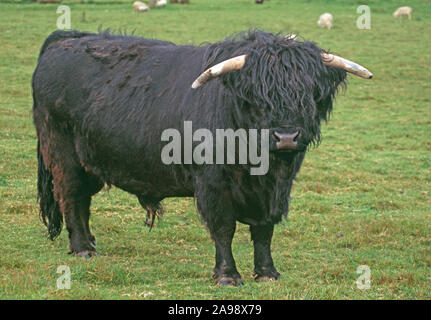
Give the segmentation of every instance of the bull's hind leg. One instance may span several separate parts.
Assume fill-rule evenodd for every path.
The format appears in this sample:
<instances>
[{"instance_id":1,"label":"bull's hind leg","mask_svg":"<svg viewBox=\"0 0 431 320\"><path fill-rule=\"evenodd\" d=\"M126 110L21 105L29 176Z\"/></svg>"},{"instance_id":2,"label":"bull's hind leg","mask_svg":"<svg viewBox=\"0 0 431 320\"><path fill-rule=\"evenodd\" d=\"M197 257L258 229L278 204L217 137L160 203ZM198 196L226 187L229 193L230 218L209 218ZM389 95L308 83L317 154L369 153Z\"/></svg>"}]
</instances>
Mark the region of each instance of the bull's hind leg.
<instances>
[{"instance_id":1,"label":"bull's hind leg","mask_svg":"<svg viewBox=\"0 0 431 320\"><path fill-rule=\"evenodd\" d=\"M70 252L85 257L90 257L96 254L95 245L95 237L91 234L89 226L90 210L91 199L92 195L99 191L103 185L96 179L89 176L81 167L68 165L63 166L59 165L53 175L54 179L54 188L56 196L59 199L60 209L63 214L69 235L70 247Z\"/></svg>"},{"instance_id":2,"label":"bull's hind leg","mask_svg":"<svg viewBox=\"0 0 431 320\"><path fill-rule=\"evenodd\" d=\"M256 281L269 281L278 280L280 276L279 272L275 269L271 255L271 240L272 240L274 225L266 225L264 226L250 226L251 237L254 245L254 251L255 277Z\"/></svg>"},{"instance_id":3,"label":"bull's hind leg","mask_svg":"<svg viewBox=\"0 0 431 320\"><path fill-rule=\"evenodd\" d=\"M84 257L90 257L96 254L95 245L95 237L91 234L89 224L91 197L100 190L103 184L95 178L88 175L82 168L74 167L73 170L70 166L69 168L59 168L60 173L54 176L55 191L59 199L60 207L64 217L69 235L70 247L70 252Z\"/></svg>"},{"instance_id":4,"label":"bull's hind leg","mask_svg":"<svg viewBox=\"0 0 431 320\"><path fill-rule=\"evenodd\" d=\"M60 132L39 134L41 145L41 150L45 164L52 176L54 197L64 218L69 235L70 247L70 252L80 256L89 257L96 254L94 247L95 243L95 237L90 233L89 222L91 197L103 187L103 183L96 177L86 172L81 166L72 141L68 136Z\"/></svg>"}]
</instances>

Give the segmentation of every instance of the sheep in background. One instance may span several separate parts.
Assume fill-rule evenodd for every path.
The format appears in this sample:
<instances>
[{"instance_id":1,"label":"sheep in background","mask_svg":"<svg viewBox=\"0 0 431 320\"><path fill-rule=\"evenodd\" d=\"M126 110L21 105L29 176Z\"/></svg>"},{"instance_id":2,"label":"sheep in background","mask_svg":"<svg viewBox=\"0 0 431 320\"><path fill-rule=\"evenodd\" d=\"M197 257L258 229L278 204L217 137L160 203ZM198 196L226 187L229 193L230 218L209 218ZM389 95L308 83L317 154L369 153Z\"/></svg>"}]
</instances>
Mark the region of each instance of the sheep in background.
<instances>
[{"instance_id":1,"label":"sheep in background","mask_svg":"<svg viewBox=\"0 0 431 320\"><path fill-rule=\"evenodd\" d=\"M167 1L165 0L158 0L156 3L156 7L163 7L167 5Z\"/></svg>"},{"instance_id":2,"label":"sheep in background","mask_svg":"<svg viewBox=\"0 0 431 320\"><path fill-rule=\"evenodd\" d=\"M318 22L317 20L317 24L322 28L332 29L333 18L333 16L329 13L325 13L320 16Z\"/></svg>"},{"instance_id":3,"label":"sheep in background","mask_svg":"<svg viewBox=\"0 0 431 320\"><path fill-rule=\"evenodd\" d=\"M408 19L411 19L412 9L411 7L405 6L404 7L400 7L393 13L394 18L399 18L407 15Z\"/></svg>"},{"instance_id":4,"label":"sheep in background","mask_svg":"<svg viewBox=\"0 0 431 320\"><path fill-rule=\"evenodd\" d=\"M133 7L136 12L142 12L149 11L149 7L144 3L140 1L136 1L133 3Z\"/></svg>"}]
</instances>

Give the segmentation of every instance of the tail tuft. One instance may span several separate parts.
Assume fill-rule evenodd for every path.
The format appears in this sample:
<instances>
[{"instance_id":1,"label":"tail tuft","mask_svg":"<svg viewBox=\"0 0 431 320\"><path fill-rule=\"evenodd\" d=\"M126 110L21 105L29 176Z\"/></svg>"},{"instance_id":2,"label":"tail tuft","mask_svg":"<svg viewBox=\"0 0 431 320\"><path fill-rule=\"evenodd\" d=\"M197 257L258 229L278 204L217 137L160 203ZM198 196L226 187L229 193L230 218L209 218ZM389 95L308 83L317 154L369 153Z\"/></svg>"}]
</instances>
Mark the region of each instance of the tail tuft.
<instances>
[{"instance_id":1,"label":"tail tuft","mask_svg":"<svg viewBox=\"0 0 431 320\"><path fill-rule=\"evenodd\" d=\"M54 197L53 190L53 178L52 174L48 171L43 160L42 155L40 151L40 142L38 142L38 182L37 186L38 192L38 198L40 206L40 216L43 223L47 226L50 240L53 240L60 235L62 229L63 223L63 218L61 213L57 202Z\"/></svg>"}]
</instances>

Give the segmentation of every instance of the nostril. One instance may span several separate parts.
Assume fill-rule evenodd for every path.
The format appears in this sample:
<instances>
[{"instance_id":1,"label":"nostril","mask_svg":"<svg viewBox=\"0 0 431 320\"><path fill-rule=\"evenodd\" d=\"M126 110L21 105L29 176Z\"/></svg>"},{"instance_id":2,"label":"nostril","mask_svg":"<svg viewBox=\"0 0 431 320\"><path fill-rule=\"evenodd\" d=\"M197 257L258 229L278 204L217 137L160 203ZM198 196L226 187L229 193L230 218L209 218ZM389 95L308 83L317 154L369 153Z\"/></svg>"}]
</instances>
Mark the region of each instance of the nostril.
<instances>
[{"instance_id":1,"label":"nostril","mask_svg":"<svg viewBox=\"0 0 431 320\"><path fill-rule=\"evenodd\" d=\"M275 130L273 134L277 141L280 141L282 138L280 134L276 131Z\"/></svg>"},{"instance_id":2,"label":"nostril","mask_svg":"<svg viewBox=\"0 0 431 320\"><path fill-rule=\"evenodd\" d=\"M280 133L276 131L274 131L273 134L277 141L281 141L283 139L291 139L292 141L296 141L300 136L301 135L299 131L292 133L293 134Z\"/></svg>"}]
</instances>

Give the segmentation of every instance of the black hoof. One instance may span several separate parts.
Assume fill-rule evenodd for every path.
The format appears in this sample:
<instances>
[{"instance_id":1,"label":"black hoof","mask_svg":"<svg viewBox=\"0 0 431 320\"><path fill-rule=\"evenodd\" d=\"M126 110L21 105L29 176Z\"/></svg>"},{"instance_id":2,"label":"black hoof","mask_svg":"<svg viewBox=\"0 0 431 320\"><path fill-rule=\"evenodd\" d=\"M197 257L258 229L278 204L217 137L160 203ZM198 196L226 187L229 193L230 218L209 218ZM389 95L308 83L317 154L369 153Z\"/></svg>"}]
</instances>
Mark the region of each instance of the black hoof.
<instances>
[{"instance_id":1,"label":"black hoof","mask_svg":"<svg viewBox=\"0 0 431 320\"><path fill-rule=\"evenodd\" d=\"M255 272L255 281L258 282L270 282L279 280L280 276L280 275L279 271L278 273L275 269L270 271L266 270L263 272Z\"/></svg>"},{"instance_id":2,"label":"black hoof","mask_svg":"<svg viewBox=\"0 0 431 320\"><path fill-rule=\"evenodd\" d=\"M243 286L244 284L241 278L223 277L219 279L217 279L217 283L222 286Z\"/></svg>"},{"instance_id":3,"label":"black hoof","mask_svg":"<svg viewBox=\"0 0 431 320\"><path fill-rule=\"evenodd\" d=\"M233 275L229 275L223 274L215 270L213 274L213 277L218 285L225 286L240 286L244 285L244 284L239 273Z\"/></svg>"}]
</instances>

